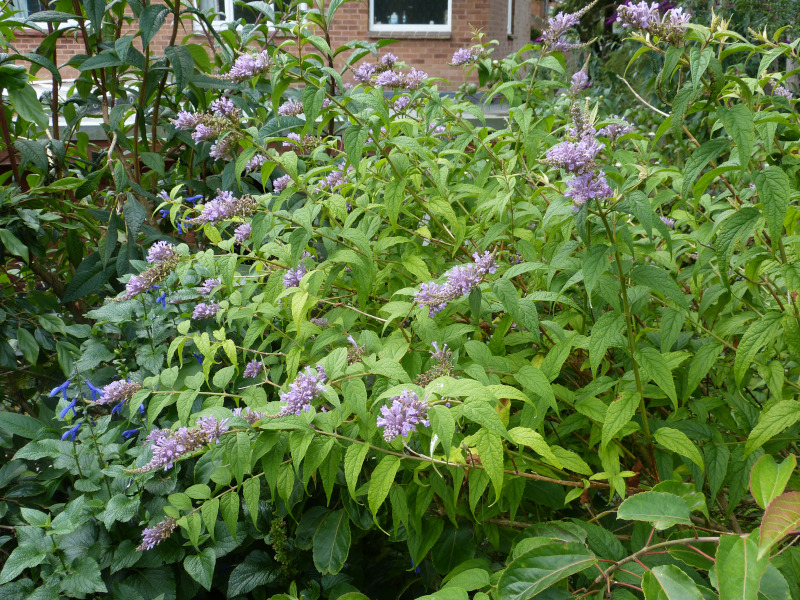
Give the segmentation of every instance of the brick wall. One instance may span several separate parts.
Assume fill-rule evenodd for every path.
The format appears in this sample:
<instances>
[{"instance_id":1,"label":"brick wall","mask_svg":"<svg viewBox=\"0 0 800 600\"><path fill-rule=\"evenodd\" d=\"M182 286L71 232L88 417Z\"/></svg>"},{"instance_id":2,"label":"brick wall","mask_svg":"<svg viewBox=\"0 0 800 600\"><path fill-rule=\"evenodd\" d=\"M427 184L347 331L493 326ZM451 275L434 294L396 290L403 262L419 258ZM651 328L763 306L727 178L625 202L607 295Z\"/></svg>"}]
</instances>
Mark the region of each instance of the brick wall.
<instances>
[{"instance_id":1,"label":"brick wall","mask_svg":"<svg viewBox=\"0 0 800 600\"><path fill-rule=\"evenodd\" d=\"M449 81L438 85L443 90L453 89L463 82L463 68L448 65L456 49L473 44L473 29L484 31L489 39L499 40L500 44L495 56L505 56L528 43L532 10L531 3L542 3L542 0L514 0L514 35L510 38L507 33L507 0L452 0L452 25L450 33L435 33L429 32L394 34L386 32L369 32L369 9L368 0L344 3L338 11L331 31L332 45L336 47L353 40L398 39L396 43L384 49L383 53L391 51L408 64L426 72L432 77L440 77ZM80 36L73 32L62 37L57 46L57 65L65 65L72 56L85 52ZM156 56L162 55L170 40L172 17L168 15L167 20L150 43L151 52ZM43 34L33 32L18 35L15 46L21 53L34 52L44 38ZM180 25L178 42L193 33L188 21ZM64 79L74 79L79 73L74 68L64 68L61 73ZM47 71L40 70L36 77L47 79ZM338 67L343 65L348 52L340 56ZM196 35L194 42L204 44L206 39Z\"/></svg>"}]
</instances>

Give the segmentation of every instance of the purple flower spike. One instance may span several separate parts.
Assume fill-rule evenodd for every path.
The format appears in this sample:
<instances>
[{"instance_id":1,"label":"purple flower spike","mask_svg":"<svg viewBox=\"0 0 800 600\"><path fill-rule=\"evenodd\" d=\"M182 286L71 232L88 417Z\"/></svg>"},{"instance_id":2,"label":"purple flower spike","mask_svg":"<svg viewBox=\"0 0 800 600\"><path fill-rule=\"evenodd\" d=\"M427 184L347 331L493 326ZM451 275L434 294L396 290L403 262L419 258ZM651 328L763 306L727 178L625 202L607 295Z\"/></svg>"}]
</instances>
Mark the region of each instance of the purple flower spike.
<instances>
[{"instance_id":1,"label":"purple flower spike","mask_svg":"<svg viewBox=\"0 0 800 600\"><path fill-rule=\"evenodd\" d=\"M312 406L312 401L318 397L325 389L324 383L328 380L324 370L319 364L315 370L308 366L304 371L298 374L288 391L280 395L281 401L286 403L277 416L285 416L291 414L299 415L304 411L310 410Z\"/></svg>"},{"instance_id":2,"label":"purple flower spike","mask_svg":"<svg viewBox=\"0 0 800 600\"><path fill-rule=\"evenodd\" d=\"M221 278L209 278L205 279L198 289L199 293L203 296L209 295L216 287L221 285Z\"/></svg>"},{"instance_id":3,"label":"purple flower spike","mask_svg":"<svg viewBox=\"0 0 800 600\"><path fill-rule=\"evenodd\" d=\"M244 223L236 228L234 234L235 238L238 243L243 244L249 237L251 233L251 227L250 223Z\"/></svg>"},{"instance_id":4,"label":"purple flower spike","mask_svg":"<svg viewBox=\"0 0 800 600\"><path fill-rule=\"evenodd\" d=\"M198 303L193 310L192 319L198 320L212 318L216 315L219 309L219 305L212 301L209 303Z\"/></svg>"},{"instance_id":5,"label":"purple flower spike","mask_svg":"<svg viewBox=\"0 0 800 600\"><path fill-rule=\"evenodd\" d=\"M285 288L298 287L302 278L306 273L306 267L302 262L294 269L289 269L283 277L283 284Z\"/></svg>"},{"instance_id":6,"label":"purple flower spike","mask_svg":"<svg viewBox=\"0 0 800 600\"><path fill-rule=\"evenodd\" d=\"M168 518L152 527L144 529L142 533L142 543L135 549L138 551L150 550L163 541L169 538L172 533L177 526L177 521L172 518Z\"/></svg>"},{"instance_id":7,"label":"purple flower spike","mask_svg":"<svg viewBox=\"0 0 800 600\"><path fill-rule=\"evenodd\" d=\"M427 415L428 406L426 400L420 400L414 392L406 389L398 396L391 399L391 406L382 405L381 410L382 416L377 419L377 425L384 428L384 439L389 443L399 436L406 437L421 423L425 426L429 426Z\"/></svg>"},{"instance_id":8,"label":"purple flower spike","mask_svg":"<svg viewBox=\"0 0 800 600\"><path fill-rule=\"evenodd\" d=\"M258 376L264 369L263 363L257 360L253 360L247 364L243 374L244 378L254 378Z\"/></svg>"}]
</instances>

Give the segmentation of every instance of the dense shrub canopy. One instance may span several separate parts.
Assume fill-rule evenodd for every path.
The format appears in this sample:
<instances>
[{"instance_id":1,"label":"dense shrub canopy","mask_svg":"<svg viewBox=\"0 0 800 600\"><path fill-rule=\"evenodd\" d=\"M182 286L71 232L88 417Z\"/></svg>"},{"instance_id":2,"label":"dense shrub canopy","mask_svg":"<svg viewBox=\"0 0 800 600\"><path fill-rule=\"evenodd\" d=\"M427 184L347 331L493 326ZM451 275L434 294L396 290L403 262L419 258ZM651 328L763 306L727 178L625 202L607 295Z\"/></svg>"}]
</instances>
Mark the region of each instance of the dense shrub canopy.
<instances>
[{"instance_id":1,"label":"dense shrub canopy","mask_svg":"<svg viewBox=\"0 0 800 600\"><path fill-rule=\"evenodd\" d=\"M737 34L723 11L701 24L684 10L640 3L617 8L632 56L618 76L626 101L599 96L575 26L592 7L555 16L539 42L503 59L481 38L452 57L479 81L486 103L501 99L509 109L505 124L493 126L465 93L439 94L436 81L377 44L357 42L332 50L327 33L341 0L308 9L251 2L264 21L217 33L199 12L180 4L60 6L41 17L56 24L37 55L13 56L0 65L5 145L16 150L3 193L0 235L6 262L0 359L7 394L0 424L5 461L0 470L0 589L3 598L181 598L208 597L477 599L643 598L800 599L800 489L796 473L800 385L799 238L798 44L784 32ZM200 46L172 44L158 57L147 46L170 10L175 18L199 18L220 47L212 62ZM70 99L60 101L51 45L75 27L88 48ZM51 71L54 92L48 115L14 58ZM99 106L108 146L91 146L79 124ZM61 116L75 140L41 133ZM5 18L7 44L21 24ZM119 36L126 20L136 32Z\"/></svg>"}]
</instances>

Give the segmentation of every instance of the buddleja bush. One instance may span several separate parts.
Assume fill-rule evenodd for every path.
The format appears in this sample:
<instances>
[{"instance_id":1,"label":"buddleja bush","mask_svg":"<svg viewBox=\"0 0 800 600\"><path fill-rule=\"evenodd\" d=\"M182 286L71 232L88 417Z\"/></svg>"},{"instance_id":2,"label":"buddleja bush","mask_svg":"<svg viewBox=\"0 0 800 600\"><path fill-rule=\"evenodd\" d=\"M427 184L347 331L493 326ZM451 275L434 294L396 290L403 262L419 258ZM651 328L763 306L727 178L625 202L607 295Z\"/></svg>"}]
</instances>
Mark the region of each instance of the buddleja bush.
<instances>
[{"instance_id":1,"label":"buddleja bush","mask_svg":"<svg viewBox=\"0 0 800 600\"><path fill-rule=\"evenodd\" d=\"M656 90L630 84L656 125L598 113L586 72L568 73L562 51L581 51L569 33L581 14L555 16L541 43L495 63L487 46L464 49L454 57L510 102L507 127L489 128L479 107L440 95L425 74L372 44L357 43L331 50L327 33L339 1L280 26L290 35L274 49L240 56L220 77L243 85L203 109L187 104L171 124L191 133L197 149L227 162L217 193L198 198L186 185L165 190L161 209L203 234L200 251L180 241L154 244L121 295L89 314L96 322L86 355L114 340L136 346L136 369L84 360L71 379L52 391L65 424L61 439L21 418L12 432L32 439L0 472L18 542L0 574L6 595L66 596L192 597L201 593L305 598L420 597L522 600L529 598L798 598L800 551L792 546L800 516L796 475L800 334L797 213L800 136L789 74L772 67L781 58L797 60L797 46L756 34L748 42L717 17L708 28L676 8L663 14L645 3L620 7L618 17L644 52L664 56ZM266 80L272 89L256 112L250 110L250 91ZM354 88L332 66L339 56L353 67ZM742 77L740 65L757 61L757 78ZM64 503L42 505L56 491ZM259 179L272 191L254 193Z\"/></svg>"}]
</instances>

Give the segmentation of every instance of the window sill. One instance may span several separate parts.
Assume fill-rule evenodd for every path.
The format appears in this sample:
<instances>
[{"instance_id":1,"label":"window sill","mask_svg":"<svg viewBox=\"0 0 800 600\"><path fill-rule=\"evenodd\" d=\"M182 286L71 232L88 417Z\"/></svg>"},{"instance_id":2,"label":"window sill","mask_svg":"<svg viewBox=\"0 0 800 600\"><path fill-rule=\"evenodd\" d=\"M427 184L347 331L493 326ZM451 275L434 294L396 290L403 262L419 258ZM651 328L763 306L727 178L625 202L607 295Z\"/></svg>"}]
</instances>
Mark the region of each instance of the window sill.
<instances>
[{"instance_id":1,"label":"window sill","mask_svg":"<svg viewBox=\"0 0 800 600\"><path fill-rule=\"evenodd\" d=\"M371 39L451 39L453 33L440 31L378 31L370 30L367 35Z\"/></svg>"}]
</instances>

